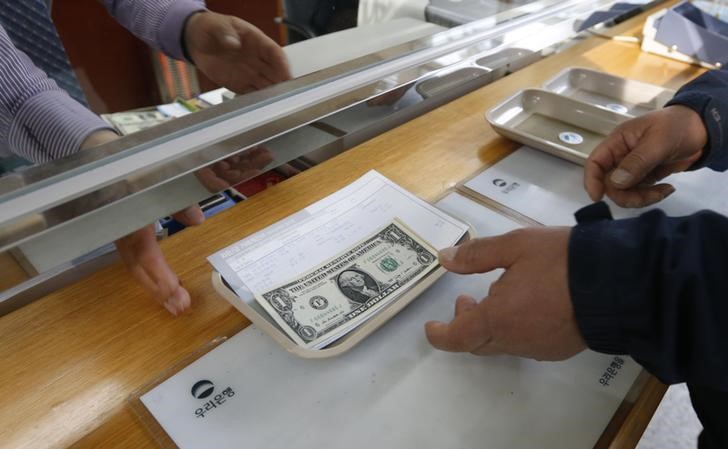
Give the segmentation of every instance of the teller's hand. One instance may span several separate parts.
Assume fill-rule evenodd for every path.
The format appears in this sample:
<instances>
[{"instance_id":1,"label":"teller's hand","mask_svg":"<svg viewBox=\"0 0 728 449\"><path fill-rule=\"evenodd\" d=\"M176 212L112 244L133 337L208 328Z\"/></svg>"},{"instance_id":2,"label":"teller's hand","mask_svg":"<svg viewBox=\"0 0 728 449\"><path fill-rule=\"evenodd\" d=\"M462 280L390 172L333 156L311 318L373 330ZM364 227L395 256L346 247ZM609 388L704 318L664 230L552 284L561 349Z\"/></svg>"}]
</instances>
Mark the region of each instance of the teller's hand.
<instances>
[{"instance_id":1,"label":"teller's hand","mask_svg":"<svg viewBox=\"0 0 728 449\"><path fill-rule=\"evenodd\" d=\"M157 241L153 225L148 225L116 241L115 245L127 269L148 294L175 316L189 309L191 305L191 299L189 294L182 286L177 276L166 261ZM81 149L87 151L93 151L93 147L118 139L119 135L109 130L102 130L93 133L84 140ZM198 205L194 205L174 215L175 219L188 226L203 223L204 216Z\"/></svg>"},{"instance_id":2,"label":"teller's hand","mask_svg":"<svg viewBox=\"0 0 728 449\"><path fill-rule=\"evenodd\" d=\"M167 262L157 241L153 225L148 225L116 241L115 244L127 269L151 297L157 301L171 313L176 316L188 310L191 306L191 297ZM204 215L198 206L191 206L173 217L187 226L201 224L204 220Z\"/></svg>"},{"instance_id":3,"label":"teller's hand","mask_svg":"<svg viewBox=\"0 0 728 449\"><path fill-rule=\"evenodd\" d=\"M531 228L515 231L498 237L474 239L459 246L441 251L440 262L449 271L466 274L487 272L499 268L506 269L501 277L492 284L484 299L479 301L469 296L460 296L456 301L454 319L448 323L431 321L426 324L426 337L435 348L455 352L469 352L479 355L509 354L542 360L559 360L568 358L582 351L586 346L576 322L570 297L567 276L567 257L570 228Z\"/></svg>"},{"instance_id":4,"label":"teller's hand","mask_svg":"<svg viewBox=\"0 0 728 449\"><path fill-rule=\"evenodd\" d=\"M184 32L185 44L190 57L198 68L216 83L240 94L257 90L290 79L291 75L286 56L280 46L253 25L237 17L206 11L193 14L188 20Z\"/></svg>"},{"instance_id":5,"label":"teller's hand","mask_svg":"<svg viewBox=\"0 0 728 449\"><path fill-rule=\"evenodd\" d=\"M212 193L216 193L241 182L254 177L263 173L262 170L273 161L273 156L269 149L263 146L259 146L245 151L239 154L228 157L223 160L202 169L196 171L195 175L205 188Z\"/></svg>"}]
</instances>

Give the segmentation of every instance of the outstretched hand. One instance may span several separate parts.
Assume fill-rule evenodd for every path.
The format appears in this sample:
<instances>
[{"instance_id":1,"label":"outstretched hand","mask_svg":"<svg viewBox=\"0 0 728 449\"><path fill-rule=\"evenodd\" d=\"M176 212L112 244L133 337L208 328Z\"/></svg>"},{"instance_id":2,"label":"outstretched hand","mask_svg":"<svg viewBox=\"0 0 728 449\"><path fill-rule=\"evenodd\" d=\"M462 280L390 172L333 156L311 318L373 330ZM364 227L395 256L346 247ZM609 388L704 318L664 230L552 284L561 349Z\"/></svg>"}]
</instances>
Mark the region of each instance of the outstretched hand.
<instances>
[{"instance_id":1,"label":"outstretched hand","mask_svg":"<svg viewBox=\"0 0 728 449\"><path fill-rule=\"evenodd\" d=\"M263 146L259 146L247 150L239 154L233 155L209 166L203 168L196 171L195 175L202 185L207 188L210 193L217 193L227 188L254 177L263 173L263 169L274 160L272 152L267 148Z\"/></svg>"},{"instance_id":2,"label":"outstretched hand","mask_svg":"<svg viewBox=\"0 0 728 449\"><path fill-rule=\"evenodd\" d=\"M241 94L257 90L290 79L291 75L286 56L280 46L252 24L233 16L204 11L193 14L188 20L184 32L185 43L188 54L198 68L214 82L235 92Z\"/></svg>"},{"instance_id":3,"label":"outstretched hand","mask_svg":"<svg viewBox=\"0 0 728 449\"><path fill-rule=\"evenodd\" d=\"M147 293L171 313L176 316L188 310L191 305L191 297L167 262L157 241L154 226L148 225L114 242L121 257L131 275L137 280ZM204 216L199 206L194 205L175 215L174 218L187 226L201 224L204 220Z\"/></svg>"},{"instance_id":4,"label":"outstretched hand","mask_svg":"<svg viewBox=\"0 0 728 449\"><path fill-rule=\"evenodd\" d=\"M580 352L587 347L577 326L569 293L567 274L568 243L570 234L570 228L527 228L496 237L475 239L440 252L440 263L450 271L463 274L482 273L499 268L506 270L491 286L485 297L479 301L465 294L456 299L454 319L448 323L432 321L426 324L426 336L434 347L451 352L470 352L477 355L509 354L542 360L563 360Z\"/></svg>"},{"instance_id":5,"label":"outstretched hand","mask_svg":"<svg viewBox=\"0 0 728 449\"><path fill-rule=\"evenodd\" d=\"M189 309L191 305L191 299L189 294L182 286L177 276L166 261L157 241L154 225L148 225L136 231L119 239L115 243L121 258L132 276L137 280L147 293L174 315L178 315ZM93 151L93 147L118 139L119 135L109 130L99 130L86 137L80 148L86 151ZM204 216L199 206L193 205L174 215L175 219L187 226L201 224L204 220Z\"/></svg>"}]
</instances>

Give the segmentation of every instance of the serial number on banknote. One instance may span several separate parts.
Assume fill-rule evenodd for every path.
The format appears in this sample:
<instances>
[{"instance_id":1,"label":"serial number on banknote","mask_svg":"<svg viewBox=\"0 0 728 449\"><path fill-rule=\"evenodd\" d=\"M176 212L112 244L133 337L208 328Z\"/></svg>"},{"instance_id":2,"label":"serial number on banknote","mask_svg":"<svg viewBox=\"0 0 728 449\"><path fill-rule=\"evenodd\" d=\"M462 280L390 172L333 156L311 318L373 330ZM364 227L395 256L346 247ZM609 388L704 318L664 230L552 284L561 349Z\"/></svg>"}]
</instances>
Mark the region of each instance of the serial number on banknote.
<instances>
[{"instance_id":1,"label":"serial number on banknote","mask_svg":"<svg viewBox=\"0 0 728 449\"><path fill-rule=\"evenodd\" d=\"M332 259L316 267L292 281L261 294L256 294L256 299L296 343L307 348L322 348L351 331L385 308L438 266L436 251L399 221L395 220L373 235Z\"/></svg>"}]
</instances>

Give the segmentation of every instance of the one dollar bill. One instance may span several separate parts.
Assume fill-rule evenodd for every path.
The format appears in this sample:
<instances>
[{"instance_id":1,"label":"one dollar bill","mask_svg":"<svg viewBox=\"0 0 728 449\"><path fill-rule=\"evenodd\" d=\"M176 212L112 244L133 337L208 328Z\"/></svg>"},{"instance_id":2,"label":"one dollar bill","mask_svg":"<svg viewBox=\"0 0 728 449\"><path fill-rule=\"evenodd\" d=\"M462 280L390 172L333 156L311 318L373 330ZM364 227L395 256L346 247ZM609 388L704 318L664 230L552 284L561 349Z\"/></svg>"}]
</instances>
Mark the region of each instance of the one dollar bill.
<instances>
[{"instance_id":1,"label":"one dollar bill","mask_svg":"<svg viewBox=\"0 0 728 449\"><path fill-rule=\"evenodd\" d=\"M341 337L366 321L401 295L438 266L436 251L396 219L373 235L332 259L314 268L292 281L266 292L256 295L256 299L296 343L306 348L321 348Z\"/></svg>"},{"instance_id":2,"label":"one dollar bill","mask_svg":"<svg viewBox=\"0 0 728 449\"><path fill-rule=\"evenodd\" d=\"M171 119L158 111L136 111L134 112L122 112L109 114L102 116L107 122L113 126L123 135L128 135L161 124Z\"/></svg>"}]
</instances>

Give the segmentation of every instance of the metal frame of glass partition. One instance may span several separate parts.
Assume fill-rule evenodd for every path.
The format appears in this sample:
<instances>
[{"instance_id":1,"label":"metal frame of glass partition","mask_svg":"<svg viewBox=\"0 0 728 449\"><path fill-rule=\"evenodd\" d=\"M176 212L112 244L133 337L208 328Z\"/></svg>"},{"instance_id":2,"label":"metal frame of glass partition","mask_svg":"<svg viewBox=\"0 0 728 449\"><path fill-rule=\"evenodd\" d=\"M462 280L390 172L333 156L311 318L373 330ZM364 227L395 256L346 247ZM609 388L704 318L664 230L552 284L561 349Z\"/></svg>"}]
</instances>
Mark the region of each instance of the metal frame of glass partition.
<instances>
[{"instance_id":1,"label":"metal frame of glass partition","mask_svg":"<svg viewBox=\"0 0 728 449\"><path fill-rule=\"evenodd\" d=\"M72 253L78 247L76 256L100 244L112 241L154 220L201 200L215 192L187 191L186 187L196 171L306 125L396 89L409 88L425 80L443 77L459 68L477 66L484 71L469 82L443 86L444 93L423 99L422 104L398 117L383 118L389 126L439 105L452 98L489 82L504 73L503 66L515 62L515 58L536 54L575 35L574 23L595 11L610 7L614 0L543 0L507 11L491 18L481 20L369 55L254 93L243 96L217 106L123 138L97 149L27 170L23 173L0 179L0 251L31 241L46 246L63 238ZM294 148L274 150L272 166L279 165L302 155ZM505 58L496 58L490 67L480 67L476 61L512 48L523 50ZM171 191L178 192L176 201L154 202L154 198ZM18 294L22 288L0 295L0 302ZM98 227L99 220L116 223L108 227ZM73 236L86 244L74 246ZM123 212L129 210L139 211L131 217Z\"/></svg>"}]
</instances>

